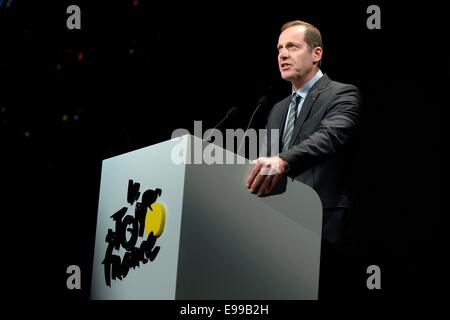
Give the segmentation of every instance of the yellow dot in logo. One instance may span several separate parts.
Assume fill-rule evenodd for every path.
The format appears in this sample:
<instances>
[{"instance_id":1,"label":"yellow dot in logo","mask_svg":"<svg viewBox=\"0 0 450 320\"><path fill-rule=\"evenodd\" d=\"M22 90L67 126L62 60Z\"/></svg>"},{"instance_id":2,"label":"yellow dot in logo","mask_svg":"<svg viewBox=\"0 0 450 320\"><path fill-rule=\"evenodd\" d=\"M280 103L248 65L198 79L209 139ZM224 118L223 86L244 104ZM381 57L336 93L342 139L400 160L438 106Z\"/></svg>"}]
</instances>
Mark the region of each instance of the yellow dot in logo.
<instances>
[{"instance_id":1,"label":"yellow dot in logo","mask_svg":"<svg viewBox=\"0 0 450 320\"><path fill-rule=\"evenodd\" d=\"M164 205L158 202L156 202L151 205L151 211L149 207L146 212L145 225L145 231L148 236L152 231L154 236L159 237L162 233L164 229L165 225L166 212Z\"/></svg>"}]
</instances>

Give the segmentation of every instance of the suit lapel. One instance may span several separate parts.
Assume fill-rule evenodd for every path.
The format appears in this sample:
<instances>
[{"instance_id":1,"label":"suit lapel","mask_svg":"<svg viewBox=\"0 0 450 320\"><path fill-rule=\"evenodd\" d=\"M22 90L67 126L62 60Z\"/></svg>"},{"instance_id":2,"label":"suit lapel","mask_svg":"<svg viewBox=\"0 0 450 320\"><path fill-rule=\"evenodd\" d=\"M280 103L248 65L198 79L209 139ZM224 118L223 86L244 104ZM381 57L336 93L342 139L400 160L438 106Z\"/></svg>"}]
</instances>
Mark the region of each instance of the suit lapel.
<instances>
[{"instance_id":1,"label":"suit lapel","mask_svg":"<svg viewBox=\"0 0 450 320\"><path fill-rule=\"evenodd\" d=\"M290 148L294 144L301 129L304 123L311 111L312 107L317 99L321 91L327 86L330 81L329 77L325 74L318 80L310 90L306 97L299 115L295 123L293 133L290 142Z\"/></svg>"},{"instance_id":2,"label":"suit lapel","mask_svg":"<svg viewBox=\"0 0 450 320\"><path fill-rule=\"evenodd\" d=\"M283 137L284 133L286 119L289 107L290 101L290 96L288 96L285 100L283 105L282 108L282 115L280 119L280 123L278 127L279 129L280 127L279 142L280 144L278 145L282 146Z\"/></svg>"}]
</instances>

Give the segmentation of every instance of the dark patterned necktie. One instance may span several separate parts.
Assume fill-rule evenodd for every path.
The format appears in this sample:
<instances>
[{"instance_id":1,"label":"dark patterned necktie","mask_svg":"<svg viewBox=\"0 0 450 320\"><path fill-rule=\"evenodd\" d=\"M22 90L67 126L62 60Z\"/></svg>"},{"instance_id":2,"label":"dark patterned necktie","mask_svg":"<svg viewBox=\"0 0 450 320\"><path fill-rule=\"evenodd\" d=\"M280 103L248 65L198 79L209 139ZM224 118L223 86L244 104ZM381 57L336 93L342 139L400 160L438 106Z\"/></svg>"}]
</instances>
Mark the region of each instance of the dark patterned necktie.
<instances>
[{"instance_id":1,"label":"dark patterned necktie","mask_svg":"<svg viewBox=\"0 0 450 320\"><path fill-rule=\"evenodd\" d=\"M289 117L285 132L283 136L283 146L282 151L286 151L288 148L291 139L297 116L298 108L298 104L301 98L298 94L294 93L291 100L289 107Z\"/></svg>"}]
</instances>

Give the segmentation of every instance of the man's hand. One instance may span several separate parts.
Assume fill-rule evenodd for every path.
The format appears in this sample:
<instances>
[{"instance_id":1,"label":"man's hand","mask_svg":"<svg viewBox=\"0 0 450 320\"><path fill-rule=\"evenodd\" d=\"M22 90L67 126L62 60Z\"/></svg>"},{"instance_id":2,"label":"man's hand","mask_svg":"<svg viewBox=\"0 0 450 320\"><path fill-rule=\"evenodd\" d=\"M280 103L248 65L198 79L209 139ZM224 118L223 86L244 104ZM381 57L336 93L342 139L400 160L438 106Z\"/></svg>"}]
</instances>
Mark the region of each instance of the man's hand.
<instances>
[{"instance_id":1,"label":"man's hand","mask_svg":"<svg viewBox=\"0 0 450 320\"><path fill-rule=\"evenodd\" d=\"M246 186L250 189L250 192L255 193L259 196L265 195L271 192L287 169L287 161L277 156L273 157L260 157L254 161L255 164L247 178Z\"/></svg>"}]
</instances>

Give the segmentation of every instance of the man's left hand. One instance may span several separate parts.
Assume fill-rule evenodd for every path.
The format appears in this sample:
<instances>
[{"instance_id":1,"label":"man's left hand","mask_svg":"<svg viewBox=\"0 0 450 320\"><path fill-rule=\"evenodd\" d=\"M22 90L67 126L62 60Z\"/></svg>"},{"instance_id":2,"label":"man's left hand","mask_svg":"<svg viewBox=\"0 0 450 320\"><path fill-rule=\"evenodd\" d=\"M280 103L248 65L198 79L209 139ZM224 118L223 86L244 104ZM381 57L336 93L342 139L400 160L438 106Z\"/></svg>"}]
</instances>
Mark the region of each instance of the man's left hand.
<instances>
[{"instance_id":1,"label":"man's left hand","mask_svg":"<svg viewBox=\"0 0 450 320\"><path fill-rule=\"evenodd\" d=\"M259 196L264 196L271 192L277 184L280 179L285 172L288 166L286 160L277 156L273 157L260 157L253 162L255 163L247 179L246 187L250 189L250 192L255 193Z\"/></svg>"}]
</instances>

